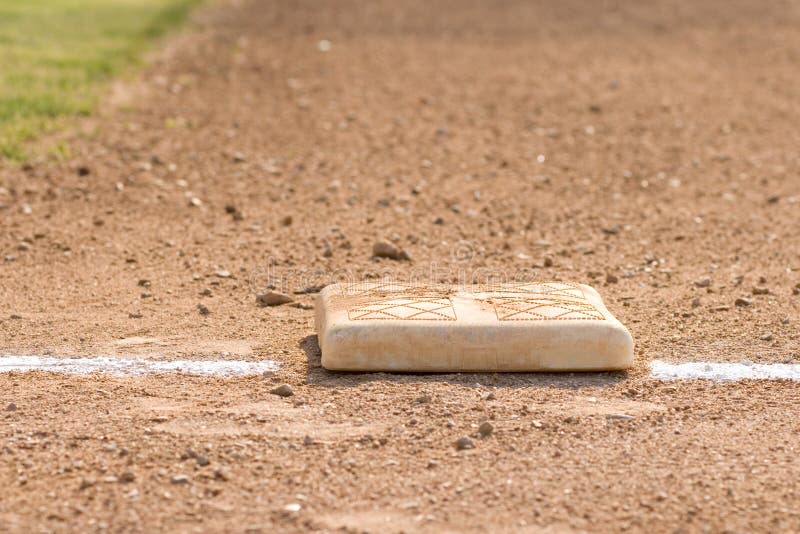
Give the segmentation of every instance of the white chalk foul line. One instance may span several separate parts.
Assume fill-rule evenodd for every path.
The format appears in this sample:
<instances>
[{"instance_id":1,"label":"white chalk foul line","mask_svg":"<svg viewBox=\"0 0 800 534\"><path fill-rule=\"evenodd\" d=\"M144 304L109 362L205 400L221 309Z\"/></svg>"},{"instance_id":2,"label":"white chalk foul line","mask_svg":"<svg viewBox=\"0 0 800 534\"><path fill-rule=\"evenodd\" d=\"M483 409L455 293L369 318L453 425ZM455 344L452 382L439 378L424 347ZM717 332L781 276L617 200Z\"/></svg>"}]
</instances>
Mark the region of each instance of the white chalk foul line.
<instances>
[{"instance_id":1,"label":"white chalk foul line","mask_svg":"<svg viewBox=\"0 0 800 534\"><path fill-rule=\"evenodd\" d=\"M165 361L136 358L99 357L93 358L61 358L40 356L0 355L0 372L46 371L67 374L83 374L100 373L118 376L166 373L206 376L239 376L254 375L276 370L279 364L275 361L207 360L181 360ZM669 381L703 379L726 382L749 379L764 380L800 380L800 364L758 364L745 361L737 363L704 362L671 363L655 360L650 363L652 379Z\"/></svg>"},{"instance_id":2,"label":"white chalk foul line","mask_svg":"<svg viewBox=\"0 0 800 534\"><path fill-rule=\"evenodd\" d=\"M683 380L704 379L724 382L737 381L749 379L762 380L800 380L800 364L760 364L744 361L738 363L704 362L670 363L658 360L650 362L651 372L651 378L658 380Z\"/></svg>"},{"instance_id":3,"label":"white chalk foul line","mask_svg":"<svg viewBox=\"0 0 800 534\"><path fill-rule=\"evenodd\" d=\"M199 360L186 360L164 361L130 358L97 357L93 358L57 358L53 357L8 355L0 357L0 373L7 372L46 371L67 374L81 374L102 373L117 376L163 373L173 373L206 376L240 376L260 374L266 371L275 371L279 365L275 361Z\"/></svg>"}]
</instances>

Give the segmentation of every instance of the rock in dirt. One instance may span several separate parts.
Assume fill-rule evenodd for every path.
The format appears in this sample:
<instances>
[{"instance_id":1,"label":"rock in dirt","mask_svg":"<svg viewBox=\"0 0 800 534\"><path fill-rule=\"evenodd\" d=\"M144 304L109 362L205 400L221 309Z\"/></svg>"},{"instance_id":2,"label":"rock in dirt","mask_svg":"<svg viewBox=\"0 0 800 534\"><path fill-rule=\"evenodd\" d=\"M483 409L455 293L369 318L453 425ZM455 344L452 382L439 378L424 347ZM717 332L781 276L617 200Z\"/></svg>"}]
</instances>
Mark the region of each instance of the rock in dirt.
<instances>
[{"instance_id":1,"label":"rock in dirt","mask_svg":"<svg viewBox=\"0 0 800 534\"><path fill-rule=\"evenodd\" d=\"M207 316L211 313L208 307L204 304L203 303L199 303L198 305L197 303L197 308L200 315L205 316Z\"/></svg>"},{"instance_id":2,"label":"rock in dirt","mask_svg":"<svg viewBox=\"0 0 800 534\"><path fill-rule=\"evenodd\" d=\"M315 285L313 286L308 286L302 289L294 291L294 294L315 294L320 292L325 286L323 285Z\"/></svg>"},{"instance_id":3,"label":"rock in dirt","mask_svg":"<svg viewBox=\"0 0 800 534\"><path fill-rule=\"evenodd\" d=\"M270 390L270 393L282 397L288 397L293 395L293 390L289 384L282 384Z\"/></svg>"},{"instance_id":4,"label":"rock in dirt","mask_svg":"<svg viewBox=\"0 0 800 534\"><path fill-rule=\"evenodd\" d=\"M490 422L486 421L479 426L479 434L484 438L488 437L493 434L494 428Z\"/></svg>"},{"instance_id":5,"label":"rock in dirt","mask_svg":"<svg viewBox=\"0 0 800 534\"><path fill-rule=\"evenodd\" d=\"M694 281L694 285L699 288L706 288L710 287L711 283L711 279L708 277L704 277Z\"/></svg>"},{"instance_id":6,"label":"rock in dirt","mask_svg":"<svg viewBox=\"0 0 800 534\"><path fill-rule=\"evenodd\" d=\"M386 258L398 261L406 260L406 261L411 259L407 252L401 248L386 240L379 240L373 244L373 257Z\"/></svg>"},{"instance_id":7,"label":"rock in dirt","mask_svg":"<svg viewBox=\"0 0 800 534\"><path fill-rule=\"evenodd\" d=\"M752 305L752 301L748 298L740 297L735 300L734 304L739 307L746 307Z\"/></svg>"},{"instance_id":8,"label":"rock in dirt","mask_svg":"<svg viewBox=\"0 0 800 534\"><path fill-rule=\"evenodd\" d=\"M608 420L621 421L629 421L634 419L635 417L627 414L619 413L615 413L611 414L607 414L606 417Z\"/></svg>"},{"instance_id":9,"label":"rock in dirt","mask_svg":"<svg viewBox=\"0 0 800 534\"><path fill-rule=\"evenodd\" d=\"M240 221L244 219L243 213L234 205L225 205L225 212L232 216L233 221Z\"/></svg>"},{"instance_id":10,"label":"rock in dirt","mask_svg":"<svg viewBox=\"0 0 800 534\"><path fill-rule=\"evenodd\" d=\"M286 513L292 514L296 513L300 511L302 507L299 503L291 503L284 506L283 511Z\"/></svg>"},{"instance_id":11,"label":"rock in dirt","mask_svg":"<svg viewBox=\"0 0 800 534\"><path fill-rule=\"evenodd\" d=\"M188 484L190 479L188 475L184 474L176 474L171 477L171 483L174 484L178 485L183 484Z\"/></svg>"},{"instance_id":12,"label":"rock in dirt","mask_svg":"<svg viewBox=\"0 0 800 534\"><path fill-rule=\"evenodd\" d=\"M770 292L768 288L764 286L754 286L752 289L752 294L755 295L768 295Z\"/></svg>"},{"instance_id":13,"label":"rock in dirt","mask_svg":"<svg viewBox=\"0 0 800 534\"><path fill-rule=\"evenodd\" d=\"M6 407L6 411L16 411L17 409L17 407L15 403L11 402Z\"/></svg>"},{"instance_id":14,"label":"rock in dirt","mask_svg":"<svg viewBox=\"0 0 800 534\"><path fill-rule=\"evenodd\" d=\"M465 450L474 448L474 444L471 438L464 436L456 440L455 444L456 450Z\"/></svg>"},{"instance_id":15,"label":"rock in dirt","mask_svg":"<svg viewBox=\"0 0 800 534\"><path fill-rule=\"evenodd\" d=\"M289 295L276 291L269 291L265 292L259 292L256 296L256 301L259 306L276 306L292 302L294 301Z\"/></svg>"}]
</instances>

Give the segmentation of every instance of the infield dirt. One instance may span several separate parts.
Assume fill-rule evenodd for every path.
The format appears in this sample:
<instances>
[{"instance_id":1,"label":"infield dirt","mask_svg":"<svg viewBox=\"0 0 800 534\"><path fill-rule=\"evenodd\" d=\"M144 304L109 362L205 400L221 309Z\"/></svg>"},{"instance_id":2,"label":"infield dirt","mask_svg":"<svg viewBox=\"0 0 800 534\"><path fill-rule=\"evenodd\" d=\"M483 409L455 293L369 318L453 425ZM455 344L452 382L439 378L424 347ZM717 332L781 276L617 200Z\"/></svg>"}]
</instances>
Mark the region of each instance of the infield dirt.
<instances>
[{"instance_id":1,"label":"infield dirt","mask_svg":"<svg viewBox=\"0 0 800 534\"><path fill-rule=\"evenodd\" d=\"M800 382L660 382L649 379L648 361L800 361L800 91L800 3L747 1L671 2L287 1L218 1L198 11L186 32L164 44L138 79L115 85L100 112L63 136L71 157L0 166L0 344L3 353L65 356L126 355L167 359L276 360L281 365L273 375L231 379L159 375L125 378L28 373L0 375L0 531L257 531L788 532L800 530ZM584 281L596 287L636 340L636 367L628 373L565 375L499 374L342 374L323 371L313 329L313 295L292 292L338 279L415 278L447 283L488 276ZM255 295L271 284L305 306L259 307ZM373 243L386 238L407 251L412 261L372 258ZM294 391L288 398L268 393L284 382ZM457 450L456 439L469 436L474 448ZM494 427L488 436L477 429L486 420Z\"/></svg>"}]
</instances>

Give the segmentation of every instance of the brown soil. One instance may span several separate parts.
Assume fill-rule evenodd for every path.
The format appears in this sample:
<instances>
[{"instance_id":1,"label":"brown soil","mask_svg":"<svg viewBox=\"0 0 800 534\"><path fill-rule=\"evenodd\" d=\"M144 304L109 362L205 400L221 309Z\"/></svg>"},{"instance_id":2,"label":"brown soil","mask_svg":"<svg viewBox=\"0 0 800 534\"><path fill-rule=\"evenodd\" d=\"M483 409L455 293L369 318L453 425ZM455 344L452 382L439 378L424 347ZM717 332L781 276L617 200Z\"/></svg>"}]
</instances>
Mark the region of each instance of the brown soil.
<instances>
[{"instance_id":1,"label":"brown soil","mask_svg":"<svg viewBox=\"0 0 800 534\"><path fill-rule=\"evenodd\" d=\"M779 362L800 358L800 297L792 292L800 280L800 54L800 9L796 2L546 2L285 0L220 2L199 11L188 32L168 42L137 82L117 86L103 111L66 138L72 157L0 168L0 346L3 352L63 355L147 354L153 357L275 359L282 364L275 376L228 380L174 376L78 378L41 373L0 375L0 409L16 404L0 416L0 531L513 531L784 532L800 530L799 383L660 383L647 379L650 359ZM335 279L362 279L387 274L445 281L521 274L591 283L637 339L637 365L630 373L574 375L347 375L321 370L310 309L256 306L254 293L271 283L288 292ZM392 238L412 256L412 262L371 259L373 242ZM292 385L295 395L284 399L268 392L282 381ZM455 440L471 435L475 448L457 452ZM495 433L480 439L477 425L490 420Z\"/></svg>"}]
</instances>

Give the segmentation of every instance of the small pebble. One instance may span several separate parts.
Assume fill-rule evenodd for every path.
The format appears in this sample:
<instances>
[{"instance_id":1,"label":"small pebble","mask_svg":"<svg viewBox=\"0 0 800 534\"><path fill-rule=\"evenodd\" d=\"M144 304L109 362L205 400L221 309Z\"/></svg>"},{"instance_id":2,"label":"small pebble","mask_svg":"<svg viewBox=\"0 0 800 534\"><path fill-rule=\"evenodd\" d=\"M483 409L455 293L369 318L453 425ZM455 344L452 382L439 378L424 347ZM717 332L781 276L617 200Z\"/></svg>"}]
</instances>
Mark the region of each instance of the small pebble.
<instances>
[{"instance_id":1,"label":"small pebble","mask_svg":"<svg viewBox=\"0 0 800 534\"><path fill-rule=\"evenodd\" d=\"M196 460L197 465L202 467L203 466L207 466L210 462L206 456L202 455L197 455Z\"/></svg>"},{"instance_id":2,"label":"small pebble","mask_svg":"<svg viewBox=\"0 0 800 534\"><path fill-rule=\"evenodd\" d=\"M282 397L288 397L293 395L293 390L289 384L282 384L270 390L270 393Z\"/></svg>"},{"instance_id":3,"label":"small pebble","mask_svg":"<svg viewBox=\"0 0 800 534\"><path fill-rule=\"evenodd\" d=\"M493 433L494 429L493 425L490 422L486 421L480 424L478 431L483 438L489 437Z\"/></svg>"},{"instance_id":4,"label":"small pebble","mask_svg":"<svg viewBox=\"0 0 800 534\"><path fill-rule=\"evenodd\" d=\"M16 411L17 409L17 407L15 403L12 402L8 404L5 409L10 412L12 411Z\"/></svg>"},{"instance_id":5,"label":"small pebble","mask_svg":"<svg viewBox=\"0 0 800 534\"><path fill-rule=\"evenodd\" d=\"M616 275L609 273L606 276L606 283L611 284L616 284L619 280L619 279Z\"/></svg>"},{"instance_id":6,"label":"small pebble","mask_svg":"<svg viewBox=\"0 0 800 534\"><path fill-rule=\"evenodd\" d=\"M410 257L406 251L390 242L385 240L381 240L374 243L373 248L373 256L378 257L387 258L398 261L406 260L410 260Z\"/></svg>"},{"instance_id":7,"label":"small pebble","mask_svg":"<svg viewBox=\"0 0 800 534\"><path fill-rule=\"evenodd\" d=\"M202 316L206 316L210 314L210 310L209 309L206 305L202 303L198 303L197 306L198 311Z\"/></svg>"},{"instance_id":8,"label":"small pebble","mask_svg":"<svg viewBox=\"0 0 800 534\"><path fill-rule=\"evenodd\" d=\"M768 288L763 286L756 286L752 288L752 294L755 295L768 295L770 292Z\"/></svg>"},{"instance_id":9,"label":"small pebble","mask_svg":"<svg viewBox=\"0 0 800 534\"><path fill-rule=\"evenodd\" d=\"M426 394L423 394L412 401L416 404L426 404L430 403L432 399L431 399L430 395Z\"/></svg>"},{"instance_id":10,"label":"small pebble","mask_svg":"<svg viewBox=\"0 0 800 534\"><path fill-rule=\"evenodd\" d=\"M775 338L774 337L772 333L766 333L762 335L761 334L760 339L763 341L771 341Z\"/></svg>"},{"instance_id":11,"label":"small pebble","mask_svg":"<svg viewBox=\"0 0 800 534\"><path fill-rule=\"evenodd\" d=\"M455 444L456 450L463 450L470 449L474 448L474 444L471 438L464 436L456 440Z\"/></svg>"},{"instance_id":12,"label":"small pebble","mask_svg":"<svg viewBox=\"0 0 800 534\"><path fill-rule=\"evenodd\" d=\"M294 301L290 296L280 292L274 291L268 291L266 292L260 292L256 294L256 301L259 306L276 306L292 302Z\"/></svg>"},{"instance_id":13,"label":"small pebble","mask_svg":"<svg viewBox=\"0 0 800 534\"><path fill-rule=\"evenodd\" d=\"M736 299L734 303L735 305L740 307L744 307L752 305L752 301L750 299L743 297L741 297Z\"/></svg>"},{"instance_id":14,"label":"small pebble","mask_svg":"<svg viewBox=\"0 0 800 534\"><path fill-rule=\"evenodd\" d=\"M232 205L226 205L225 208L226 213L231 215L234 221L240 221L244 219L244 217L242 213L236 206Z\"/></svg>"},{"instance_id":15,"label":"small pebble","mask_svg":"<svg viewBox=\"0 0 800 534\"><path fill-rule=\"evenodd\" d=\"M610 420L627 421L633 420L635 417L627 414L617 413L613 414L609 414L605 417Z\"/></svg>"},{"instance_id":16,"label":"small pebble","mask_svg":"<svg viewBox=\"0 0 800 534\"><path fill-rule=\"evenodd\" d=\"M300 290L295 290L293 294L315 294L320 292L325 286L323 285L316 285L314 286L308 286Z\"/></svg>"},{"instance_id":17,"label":"small pebble","mask_svg":"<svg viewBox=\"0 0 800 534\"><path fill-rule=\"evenodd\" d=\"M171 483L176 485L181 484L188 484L190 479L188 475L182 474L176 474L171 477Z\"/></svg>"},{"instance_id":18,"label":"small pebble","mask_svg":"<svg viewBox=\"0 0 800 534\"><path fill-rule=\"evenodd\" d=\"M708 277L704 277L694 281L694 285L699 288L705 288L710 287L711 283L711 279Z\"/></svg>"}]
</instances>

